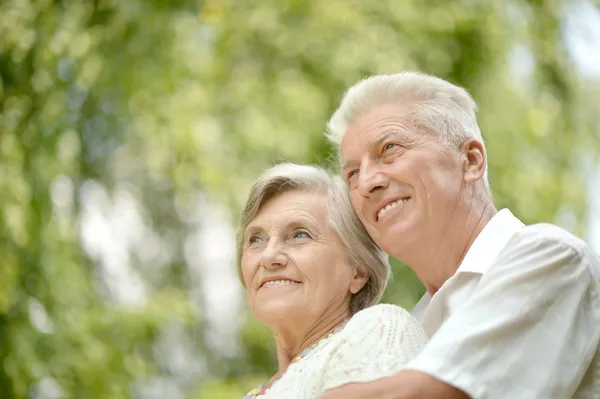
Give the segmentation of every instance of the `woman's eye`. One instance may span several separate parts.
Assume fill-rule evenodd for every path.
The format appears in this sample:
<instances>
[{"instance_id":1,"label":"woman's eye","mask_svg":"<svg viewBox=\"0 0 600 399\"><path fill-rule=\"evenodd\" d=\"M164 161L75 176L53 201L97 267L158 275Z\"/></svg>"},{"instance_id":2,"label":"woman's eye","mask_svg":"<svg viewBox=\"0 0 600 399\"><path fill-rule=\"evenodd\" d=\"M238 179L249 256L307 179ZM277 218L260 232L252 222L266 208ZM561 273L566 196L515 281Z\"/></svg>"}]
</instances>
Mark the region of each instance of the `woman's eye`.
<instances>
[{"instance_id":1,"label":"woman's eye","mask_svg":"<svg viewBox=\"0 0 600 399\"><path fill-rule=\"evenodd\" d=\"M351 171L347 174L348 180L352 179L353 177L357 175L358 171L357 170L353 170Z\"/></svg>"},{"instance_id":2,"label":"woman's eye","mask_svg":"<svg viewBox=\"0 0 600 399\"><path fill-rule=\"evenodd\" d=\"M250 244L254 244L260 241L260 236L257 235L253 235L249 237L248 242Z\"/></svg>"},{"instance_id":3,"label":"woman's eye","mask_svg":"<svg viewBox=\"0 0 600 399\"><path fill-rule=\"evenodd\" d=\"M300 230L293 233L293 238L297 238L302 239L310 238L310 236L306 231Z\"/></svg>"}]
</instances>

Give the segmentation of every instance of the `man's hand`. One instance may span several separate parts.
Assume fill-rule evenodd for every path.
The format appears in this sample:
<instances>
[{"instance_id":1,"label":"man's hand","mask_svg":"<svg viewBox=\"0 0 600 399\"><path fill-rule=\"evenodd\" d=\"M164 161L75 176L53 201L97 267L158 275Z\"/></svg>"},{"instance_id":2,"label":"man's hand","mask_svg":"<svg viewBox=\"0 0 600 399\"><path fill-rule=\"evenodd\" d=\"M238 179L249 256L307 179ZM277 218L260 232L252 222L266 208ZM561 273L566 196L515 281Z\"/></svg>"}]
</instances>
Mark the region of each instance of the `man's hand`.
<instances>
[{"instance_id":1,"label":"man's hand","mask_svg":"<svg viewBox=\"0 0 600 399\"><path fill-rule=\"evenodd\" d=\"M420 399L424 398L433 399L470 399L470 397L460 390L433 377L424 373L410 370L402 371L395 375L366 383L350 383L337 388L326 391L319 399L368 399L372 398L383 399Z\"/></svg>"},{"instance_id":2,"label":"man's hand","mask_svg":"<svg viewBox=\"0 0 600 399\"><path fill-rule=\"evenodd\" d=\"M380 388L381 380L367 383L352 383L344 385L340 387L328 390L318 399L353 399L388 398L385 396L381 396Z\"/></svg>"}]
</instances>

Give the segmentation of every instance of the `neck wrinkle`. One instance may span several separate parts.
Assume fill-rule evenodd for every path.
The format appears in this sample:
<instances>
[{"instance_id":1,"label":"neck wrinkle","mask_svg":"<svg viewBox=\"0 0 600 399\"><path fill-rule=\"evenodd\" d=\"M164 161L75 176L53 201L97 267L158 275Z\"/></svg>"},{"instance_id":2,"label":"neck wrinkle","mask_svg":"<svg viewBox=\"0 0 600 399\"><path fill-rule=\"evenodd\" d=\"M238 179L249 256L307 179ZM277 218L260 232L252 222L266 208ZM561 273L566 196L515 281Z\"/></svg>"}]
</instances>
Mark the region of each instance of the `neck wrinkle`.
<instances>
[{"instance_id":1,"label":"neck wrinkle","mask_svg":"<svg viewBox=\"0 0 600 399\"><path fill-rule=\"evenodd\" d=\"M296 326L281 332L275 332L275 336L279 369L277 375L283 374L296 357L301 354L304 350L313 346L332 332L346 319L350 316L349 303L345 302L342 306L331 304L323 315L303 329L296 324Z\"/></svg>"},{"instance_id":2,"label":"neck wrinkle","mask_svg":"<svg viewBox=\"0 0 600 399\"><path fill-rule=\"evenodd\" d=\"M430 294L434 295L443 285L449 279L455 274L467 253L477 237L497 212L489 196L482 193L479 197L473 193L468 201L457 204L456 209L447 222L448 229L444 232L443 240L432 253L431 258L414 269Z\"/></svg>"}]
</instances>

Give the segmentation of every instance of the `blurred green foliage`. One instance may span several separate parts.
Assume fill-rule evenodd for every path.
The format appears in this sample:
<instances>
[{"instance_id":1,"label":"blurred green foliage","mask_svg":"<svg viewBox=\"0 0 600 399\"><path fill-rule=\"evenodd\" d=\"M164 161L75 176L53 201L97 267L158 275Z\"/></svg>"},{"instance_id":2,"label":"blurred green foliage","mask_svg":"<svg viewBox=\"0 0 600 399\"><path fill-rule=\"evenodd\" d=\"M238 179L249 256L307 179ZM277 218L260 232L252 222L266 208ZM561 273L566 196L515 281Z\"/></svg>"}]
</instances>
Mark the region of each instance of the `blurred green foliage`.
<instances>
[{"instance_id":1,"label":"blurred green foliage","mask_svg":"<svg viewBox=\"0 0 600 399\"><path fill-rule=\"evenodd\" d=\"M96 1L6 0L0 2L0 321L0 398L237 398L276 369L274 350L268 329L243 313L229 315L242 321L237 354L223 354L206 339L206 304L202 299L202 271L194 274L186 245L198 225L211 224L196 209L203 198L226 206L233 224L250 185L264 167L279 159L330 165L334 155L321 132L345 90L363 76L409 69L432 73L469 89L480 105L479 119L488 149L491 185L498 207L509 207L526 222L556 221L583 235L586 230L586 175L597 162L600 145L598 110L598 81L579 74L564 41L565 18L574 1L515 0L503 3L464 0L438 1L257 0L253 1ZM410 308L424 289L408 269L394 261L395 277L384 299ZM143 285L143 300L125 300L114 292L119 270L128 269ZM112 219L118 228L104 233L125 246L123 252L102 247L101 225L94 224L96 213ZM165 358L179 350L191 357L177 367ZM111 214L110 204L136 208L127 214ZM107 250L122 261L107 270ZM133 225L139 227L133 239L124 233Z\"/></svg>"}]
</instances>

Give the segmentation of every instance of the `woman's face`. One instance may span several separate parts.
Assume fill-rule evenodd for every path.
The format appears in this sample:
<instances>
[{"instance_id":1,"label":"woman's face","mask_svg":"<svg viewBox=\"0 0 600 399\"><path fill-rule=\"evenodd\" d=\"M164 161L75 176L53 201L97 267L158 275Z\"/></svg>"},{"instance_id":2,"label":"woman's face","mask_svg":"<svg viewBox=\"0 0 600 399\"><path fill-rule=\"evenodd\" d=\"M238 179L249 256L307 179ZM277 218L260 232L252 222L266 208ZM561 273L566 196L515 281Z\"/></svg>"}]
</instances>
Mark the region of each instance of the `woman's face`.
<instances>
[{"instance_id":1,"label":"woman's face","mask_svg":"<svg viewBox=\"0 0 600 399\"><path fill-rule=\"evenodd\" d=\"M242 273L247 292L249 306L259 320L269 324L299 317L307 317L317 319L329 309L344 306L344 311L348 310L351 295L357 292L364 286L366 279L362 272L357 272L349 265L344 247L337 234L327 221L327 197L320 193L294 190L282 193L266 202L261 209L254 220L250 222L245 231L241 263Z\"/></svg>"}]
</instances>

